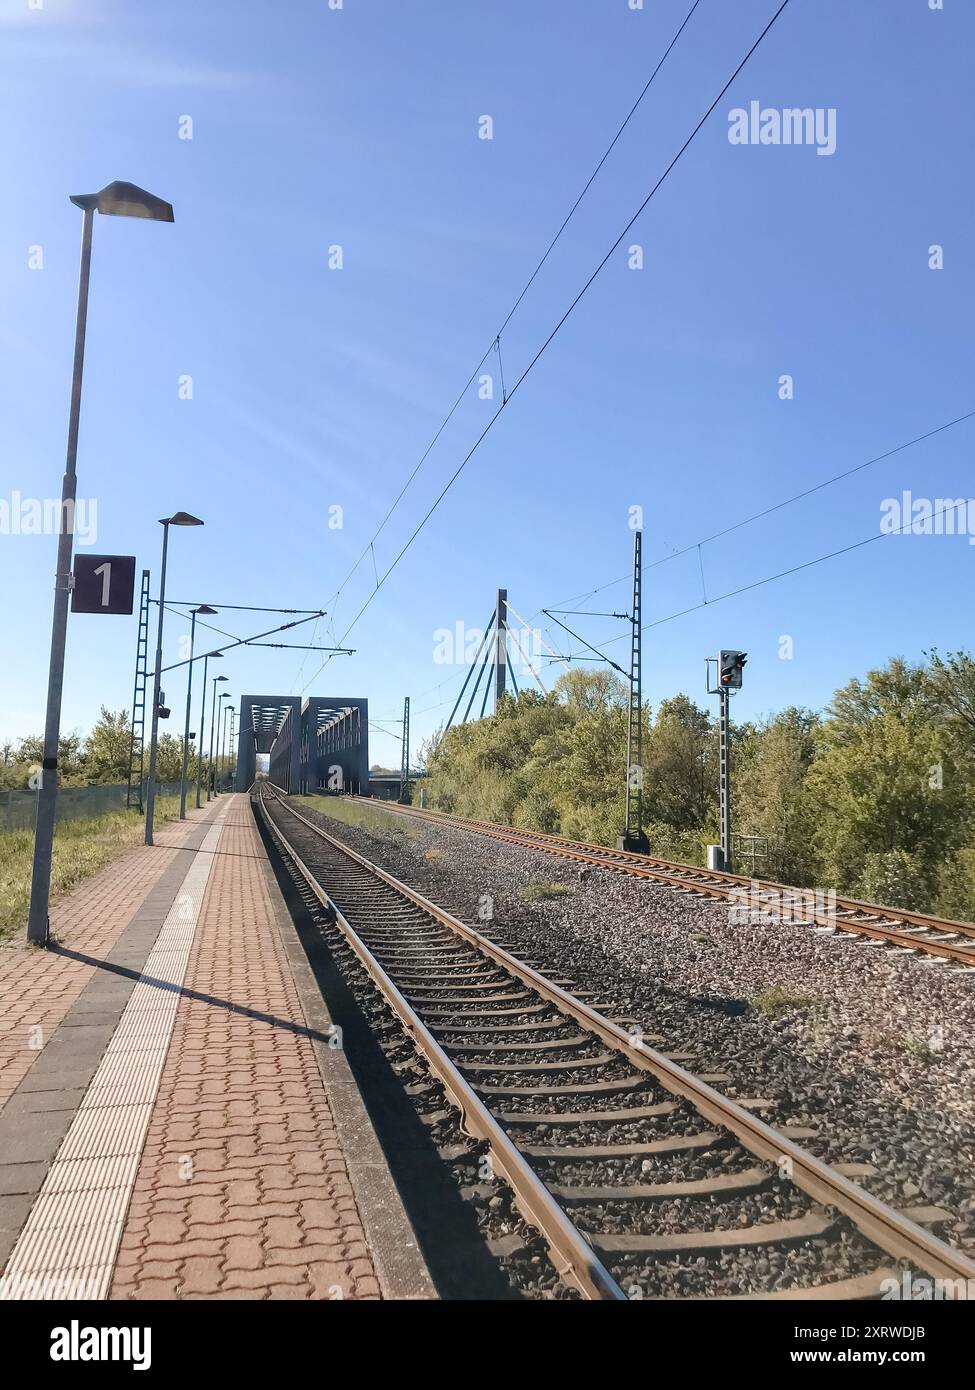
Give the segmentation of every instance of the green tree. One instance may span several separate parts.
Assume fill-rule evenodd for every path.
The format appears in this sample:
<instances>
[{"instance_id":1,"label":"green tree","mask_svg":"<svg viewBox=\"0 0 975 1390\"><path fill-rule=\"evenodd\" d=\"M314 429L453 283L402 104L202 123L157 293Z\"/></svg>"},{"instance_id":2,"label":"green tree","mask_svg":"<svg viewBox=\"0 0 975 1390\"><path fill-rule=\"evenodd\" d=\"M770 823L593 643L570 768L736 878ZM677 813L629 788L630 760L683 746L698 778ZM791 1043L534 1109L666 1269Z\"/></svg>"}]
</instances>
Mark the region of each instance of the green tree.
<instances>
[{"instance_id":1,"label":"green tree","mask_svg":"<svg viewBox=\"0 0 975 1390\"><path fill-rule=\"evenodd\" d=\"M684 694L661 702L653 727L648 733L644 758L646 797L651 814L678 830L701 829L714 812L716 801L715 791L717 778L715 734L709 714L697 706Z\"/></svg>"},{"instance_id":2,"label":"green tree","mask_svg":"<svg viewBox=\"0 0 975 1390\"><path fill-rule=\"evenodd\" d=\"M929 654L928 684L933 705L959 732L971 751L975 751L975 660L965 651L949 653L944 658L935 649Z\"/></svg>"},{"instance_id":3,"label":"green tree","mask_svg":"<svg viewBox=\"0 0 975 1390\"><path fill-rule=\"evenodd\" d=\"M165 783L175 783L181 779L183 741L168 733L164 733L158 738L157 749L157 781Z\"/></svg>"},{"instance_id":4,"label":"green tree","mask_svg":"<svg viewBox=\"0 0 975 1390\"><path fill-rule=\"evenodd\" d=\"M809 805L816 824L815 838L827 883L847 892L864 892L869 878L881 871L873 860L868 874L867 857L900 850L913 857L926 899L933 894L940 862L964 840L970 802L968 771L956 763L957 742L935 711L928 673L897 658L881 670L870 672L865 683L855 678L837 692L820 732L816 756L808 774Z\"/></svg>"},{"instance_id":5,"label":"green tree","mask_svg":"<svg viewBox=\"0 0 975 1390\"><path fill-rule=\"evenodd\" d=\"M90 781L102 783L117 783L127 781L129 768L131 739L131 729L128 712L122 711L115 713L103 706L100 711L100 716L87 740L87 773Z\"/></svg>"},{"instance_id":6,"label":"green tree","mask_svg":"<svg viewBox=\"0 0 975 1390\"><path fill-rule=\"evenodd\" d=\"M732 725L736 833L769 836L773 843L772 876L800 885L828 887L906 907L935 907L944 915L975 917L975 661L962 651L917 666L898 659L839 688L825 716L794 707L758 722ZM623 827L628 685L606 670L570 669L547 696L530 691L504 698L496 715L437 734L424 751L431 806L611 845ZM705 840L716 838L717 741L713 721L685 695L663 701L654 720L643 708L645 813L652 850L666 857L701 864Z\"/></svg>"},{"instance_id":7,"label":"green tree","mask_svg":"<svg viewBox=\"0 0 975 1390\"><path fill-rule=\"evenodd\" d=\"M766 874L803 886L814 884L818 876L818 862L812 839L815 825L808 799L806 778L816 752L816 736L819 725L819 717L810 711L792 707L754 726L748 726L734 748L733 774L734 792L734 829L737 834L761 836L769 838L771 858Z\"/></svg>"}]
</instances>

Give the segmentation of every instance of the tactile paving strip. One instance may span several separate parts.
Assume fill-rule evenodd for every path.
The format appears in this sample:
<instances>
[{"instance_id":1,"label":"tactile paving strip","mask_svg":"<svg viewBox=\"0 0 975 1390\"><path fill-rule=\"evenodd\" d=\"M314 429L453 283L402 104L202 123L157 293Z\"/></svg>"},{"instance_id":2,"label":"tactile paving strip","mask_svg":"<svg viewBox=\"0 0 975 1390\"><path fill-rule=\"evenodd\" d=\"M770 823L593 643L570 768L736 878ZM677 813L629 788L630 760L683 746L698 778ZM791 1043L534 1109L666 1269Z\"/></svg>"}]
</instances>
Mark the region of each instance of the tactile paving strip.
<instances>
[{"instance_id":1,"label":"tactile paving strip","mask_svg":"<svg viewBox=\"0 0 975 1390\"><path fill-rule=\"evenodd\" d=\"M0 1282L0 1301L69 1298L104 1299L108 1295L115 1258L170 1039L190 951L223 826L223 814L209 830L163 924L149 957L20 1235Z\"/></svg>"}]
</instances>

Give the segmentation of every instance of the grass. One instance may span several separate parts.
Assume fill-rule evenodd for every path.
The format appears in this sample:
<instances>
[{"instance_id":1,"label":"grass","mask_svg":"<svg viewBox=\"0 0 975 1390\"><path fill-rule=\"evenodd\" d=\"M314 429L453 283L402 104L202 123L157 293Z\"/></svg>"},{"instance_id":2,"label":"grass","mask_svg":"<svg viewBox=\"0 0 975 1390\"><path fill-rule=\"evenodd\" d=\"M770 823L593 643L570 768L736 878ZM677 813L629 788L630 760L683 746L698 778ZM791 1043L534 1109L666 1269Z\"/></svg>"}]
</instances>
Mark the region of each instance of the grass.
<instances>
[{"instance_id":1,"label":"grass","mask_svg":"<svg viewBox=\"0 0 975 1390\"><path fill-rule=\"evenodd\" d=\"M56 826L51 881L52 900L70 891L80 882L143 841L143 818L137 811L117 811L94 817L69 820ZM0 940L6 939L25 925L28 913L34 841L33 829L0 830ZM173 819L178 813L178 798L160 798L156 803L155 818L157 823Z\"/></svg>"},{"instance_id":2,"label":"grass","mask_svg":"<svg viewBox=\"0 0 975 1390\"><path fill-rule=\"evenodd\" d=\"M790 993L788 989L781 985L774 985L750 1000L752 1007L769 1017L775 1017L793 1009L804 1008L815 1002L811 997Z\"/></svg>"},{"instance_id":3,"label":"grass","mask_svg":"<svg viewBox=\"0 0 975 1390\"><path fill-rule=\"evenodd\" d=\"M575 890L571 885L558 883L549 883L547 884L532 884L520 891L520 897L528 903L555 899L573 894Z\"/></svg>"},{"instance_id":4,"label":"grass","mask_svg":"<svg viewBox=\"0 0 975 1390\"><path fill-rule=\"evenodd\" d=\"M313 794L293 795L290 800L304 802L324 816L372 833L386 834L391 831L415 838L421 833L422 825L413 819L380 809L383 803L369 804L339 796L325 796Z\"/></svg>"}]
</instances>

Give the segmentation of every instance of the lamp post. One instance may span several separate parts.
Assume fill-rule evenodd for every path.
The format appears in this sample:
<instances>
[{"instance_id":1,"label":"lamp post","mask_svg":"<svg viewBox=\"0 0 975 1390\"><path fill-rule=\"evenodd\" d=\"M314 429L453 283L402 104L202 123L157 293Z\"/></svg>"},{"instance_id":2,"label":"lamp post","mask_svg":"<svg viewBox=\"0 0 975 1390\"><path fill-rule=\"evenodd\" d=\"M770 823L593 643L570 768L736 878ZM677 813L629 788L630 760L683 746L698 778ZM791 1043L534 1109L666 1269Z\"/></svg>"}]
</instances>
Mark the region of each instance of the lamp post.
<instances>
[{"instance_id":1,"label":"lamp post","mask_svg":"<svg viewBox=\"0 0 975 1390\"><path fill-rule=\"evenodd\" d=\"M236 768L235 745L236 723L236 708L231 705L230 710L229 760L232 769L231 774L231 790L236 790Z\"/></svg>"},{"instance_id":2,"label":"lamp post","mask_svg":"<svg viewBox=\"0 0 975 1390\"><path fill-rule=\"evenodd\" d=\"M198 746L195 804L197 809L201 808L202 794L202 752L205 727L205 687L209 659L222 659L222 652L212 652L204 654L204 664L201 689L200 730ZM212 747L212 730L211 732L211 749Z\"/></svg>"},{"instance_id":3,"label":"lamp post","mask_svg":"<svg viewBox=\"0 0 975 1390\"><path fill-rule=\"evenodd\" d=\"M199 614L216 615L218 611L205 604L191 610L191 628L184 729L183 751L180 790L180 819L186 819L187 776L189 752L189 728L190 720L195 627L196 618ZM202 743L202 730L198 747L198 756Z\"/></svg>"},{"instance_id":4,"label":"lamp post","mask_svg":"<svg viewBox=\"0 0 975 1390\"><path fill-rule=\"evenodd\" d=\"M219 717L216 693L216 683L225 682L230 678L221 675L213 678L213 687L211 709L210 749L209 756L207 802L216 794L216 777L214 759L214 737ZM219 739L217 739L217 749L219 752Z\"/></svg>"},{"instance_id":5,"label":"lamp post","mask_svg":"<svg viewBox=\"0 0 975 1390\"><path fill-rule=\"evenodd\" d=\"M222 757L222 772L224 781L226 781L228 764L227 746L227 742L230 720L230 715L232 707L229 703L224 707L224 716L223 720L221 749ZM228 692L227 698L230 699Z\"/></svg>"},{"instance_id":6,"label":"lamp post","mask_svg":"<svg viewBox=\"0 0 975 1390\"><path fill-rule=\"evenodd\" d=\"M70 591L77 476L76 469L87 318L94 213L173 222L173 210L169 204L130 183L114 182L96 194L71 196L71 202L83 210L79 285L65 472L63 476L59 534L41 778L38 794L27 939L43 945L48 941L50 879L58 788L58 756L68 609Z\"/></svg>"},{"instance_id":7,"label":"lamp post","mask_svg":"<svg viewBox=\"0 0 975 1390\"><path fill-rule=\"evenodd\" d=\"M153 833L158 725L160 706L160 692L163 632L165 608L165 592L168 546L168 534L170 525L185 526L203 526L203 522L190 514L181 511L168 518L159 519L163 529L163 542L160 575L159 612L158 619L151 724L150 757L146 804L145 844L153 845Z\"/></svg>"},{"instance_id":8,"label":"lamp post","mask_svg":"<svg viewBox=\"0 0 975 1390\"><path fill-rule=\"evenodd\" d=\"M221 773L224 765L224 747L227 719L226 715L227 705L221 703L220 707L217 752L217 771L215 779L215 796L220 794L219 786ZM229 692L221 692L220 698L221 702L229 698Z\"/></svg>"}]
</instances>

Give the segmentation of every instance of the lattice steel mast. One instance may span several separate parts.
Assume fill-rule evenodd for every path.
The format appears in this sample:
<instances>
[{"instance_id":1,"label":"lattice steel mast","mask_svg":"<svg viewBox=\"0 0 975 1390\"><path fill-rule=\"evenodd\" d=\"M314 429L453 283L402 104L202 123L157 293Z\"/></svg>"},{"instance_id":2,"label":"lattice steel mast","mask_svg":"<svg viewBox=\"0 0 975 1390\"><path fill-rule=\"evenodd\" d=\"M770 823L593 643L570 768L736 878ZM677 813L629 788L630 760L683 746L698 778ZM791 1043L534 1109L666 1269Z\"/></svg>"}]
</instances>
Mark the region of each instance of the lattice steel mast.
<instances>
[{"instance_id":1,"label":"lattice steel mast","mask_svg":"<svg viewBox=\"0 0 975 1390\"><path fill-rule=\"evenodd\" d=\"M407 695L404 700L403 726L401 759L401 780L399 802L405 804L409 804L411 800L409 781L410 718L410 700Z\"/></svg>"},{"instance_id":2,"label":"lattice steel mast","mask_svg":"<svg viewBox=\"0 0 975 1390\"><path fill-rule=\"evenodd\" d=\"M627 734L626 807L625 829L618 842L619 848L635 852L649 852L649 843L643 831L643 755L641 650L642 646L642 532L638 530L634 534L633 589L630 619L632 627L631 637L630 686Z\"/></svg>"}]
</instances>

